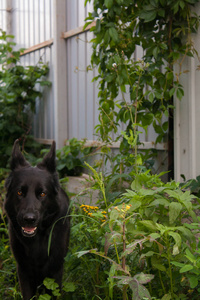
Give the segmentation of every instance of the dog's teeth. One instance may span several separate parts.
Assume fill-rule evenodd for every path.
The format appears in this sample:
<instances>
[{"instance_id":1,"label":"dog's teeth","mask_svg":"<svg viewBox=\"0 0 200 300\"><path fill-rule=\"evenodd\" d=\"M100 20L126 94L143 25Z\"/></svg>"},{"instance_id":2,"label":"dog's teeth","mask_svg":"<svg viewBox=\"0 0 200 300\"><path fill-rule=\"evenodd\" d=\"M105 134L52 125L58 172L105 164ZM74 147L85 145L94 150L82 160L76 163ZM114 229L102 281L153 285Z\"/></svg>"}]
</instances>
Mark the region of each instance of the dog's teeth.
<instances>
[{"instance_id":1,"label":"dog's teeth","mask_svg":"<svg viewBox=\"0 0 200 300\"><path fill-rule=\"evenodd\" d=\"M30 235L34 233L37 228L38 227L30 228L26 228L22 227L22 229L25 233Z\"/></svg>"}]
</instances>

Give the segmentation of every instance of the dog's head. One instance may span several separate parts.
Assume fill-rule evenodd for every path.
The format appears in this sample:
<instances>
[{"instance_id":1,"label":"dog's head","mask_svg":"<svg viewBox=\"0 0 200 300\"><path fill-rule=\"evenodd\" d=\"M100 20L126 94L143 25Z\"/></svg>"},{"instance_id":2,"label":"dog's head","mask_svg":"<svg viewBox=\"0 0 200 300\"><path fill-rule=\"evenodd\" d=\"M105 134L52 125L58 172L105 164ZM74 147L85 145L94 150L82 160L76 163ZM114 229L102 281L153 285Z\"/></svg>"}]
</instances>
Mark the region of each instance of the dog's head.
<instances>
[{"instance_id":1,"label":"dog's head","mask_svg":"<svg viewBox=\"0 0 200 300\"><path fill-rule=\"evenodd\" d=\"M14 143L11 160L11 172L6 182L7 196L6 194L5 209L14 230L19 234L21 234L25 237L32 237L36 235L38 231L42 231L43 227L46 228L52 225L52 223L59 212L59 206L57 201L57 197L59 186L58 178L56 170L55 153L55 142L53 142L50 150L41 162L35 167L33 167L26 161L19 148L19 143L18 140Z\"/></svg>"}]
</instances>

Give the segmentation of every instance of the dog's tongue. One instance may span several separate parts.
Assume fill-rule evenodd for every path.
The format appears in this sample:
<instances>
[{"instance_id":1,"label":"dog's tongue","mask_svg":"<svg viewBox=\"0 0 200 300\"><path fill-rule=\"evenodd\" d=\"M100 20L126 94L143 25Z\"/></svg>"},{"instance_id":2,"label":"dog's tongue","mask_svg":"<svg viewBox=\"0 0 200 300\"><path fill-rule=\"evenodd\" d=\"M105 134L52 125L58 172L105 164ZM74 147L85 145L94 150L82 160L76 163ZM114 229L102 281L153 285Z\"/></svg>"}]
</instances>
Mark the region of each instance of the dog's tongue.
<instances>
[{"instance_id":1,"label":"dog's tongue","mask_svg":"<svg viewBox=\"0 0 200 300\"><path fill-rule=\"evenodd\" d=\"M27 233L31 233L30 234L34 232L35 231L37 227L22 227L23 231Z\"/></svg>"}]
</instances>

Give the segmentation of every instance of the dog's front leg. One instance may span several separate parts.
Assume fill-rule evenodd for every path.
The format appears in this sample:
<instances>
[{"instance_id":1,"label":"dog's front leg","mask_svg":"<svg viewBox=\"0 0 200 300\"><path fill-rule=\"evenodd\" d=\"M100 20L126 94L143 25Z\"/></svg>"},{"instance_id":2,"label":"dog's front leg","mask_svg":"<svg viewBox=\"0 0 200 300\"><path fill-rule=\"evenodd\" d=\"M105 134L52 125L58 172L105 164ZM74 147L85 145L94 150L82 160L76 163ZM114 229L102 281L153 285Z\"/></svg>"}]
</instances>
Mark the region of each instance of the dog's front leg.
<instances>
[{"instance_id":1,"label":"dog's front leg","mask_svg":"<svg viewBox=\"0 0 200 300\"><path fill-rule=\"evenodd\" d=\"M34 295L35 297L36 292L37 286L36 287L34 281L32 281L25 269L20 267L20 265L18 265L17 268L18 275L20 286L21 291L23 298L23 300L30 300Z\"/></svg>"}]
</instances>

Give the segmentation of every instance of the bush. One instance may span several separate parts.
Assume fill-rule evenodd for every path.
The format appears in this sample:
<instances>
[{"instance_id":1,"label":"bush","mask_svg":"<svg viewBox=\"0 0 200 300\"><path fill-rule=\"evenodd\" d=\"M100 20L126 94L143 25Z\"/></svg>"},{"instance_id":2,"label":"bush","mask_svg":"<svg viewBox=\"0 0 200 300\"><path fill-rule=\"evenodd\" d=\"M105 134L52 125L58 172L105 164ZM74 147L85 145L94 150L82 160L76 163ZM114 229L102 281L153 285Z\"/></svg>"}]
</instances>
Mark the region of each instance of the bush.
<instances>
[{"instance_id":1,"label":"bush","mask_svg":"<svg viewBox=\"0 0 200 300\"><path fill-rule=\"evenodd\" d=\"M67 280L73 283L76 288L71 299L160 299L164 300L173 299L198 299L200 274L198 240L195 235L198 230L198 223L200 219L195 213L199 207L200 200L188 191L184 191L180 188L179 183L173 182L163 183L160 178L161 175L152 175L147 171L134 175L130 188L111 204L107 202L104 184L101 176L93 169L94 173L93 180L103 196L96 206L73 204L73 221L71 233L71 250L66 259L66 270Z\"/></svg>"},{"instance_id":2,"label":"bush","mask_svg":"<svg viewBox=\"0 0 200 300\"><path fill-rule=\"evenodd\" d=\"M0 73L0 119L0 142L1 146L0 151L0 168L6 168L9 157L10 157L13 144L16 139L21 139L23 142L23 151L25 146L25 143L29 153L33 152L34 154L38 153L39 146L30 135L32 131L32 115L35 110L35 101L42 96L42 92L39 90L39 86L49 85L50 83L44 79L48 72L48 66L39 61L36 66L29 66L25 67L20 64L20 54L22 50L16 51L13 50L14 42L9 40L15 37L6 34L4 31L0 30L0 62L1 66Z\"/></svg>"}]
</instances>

